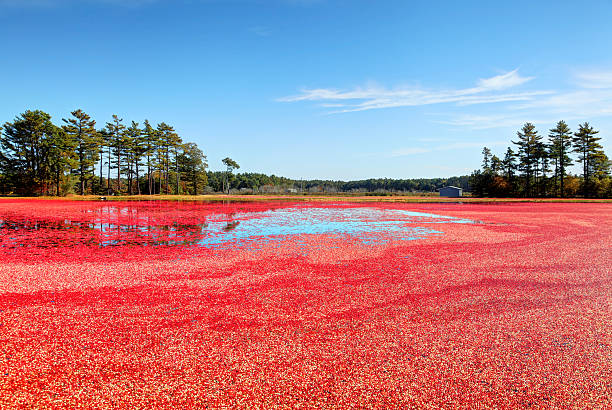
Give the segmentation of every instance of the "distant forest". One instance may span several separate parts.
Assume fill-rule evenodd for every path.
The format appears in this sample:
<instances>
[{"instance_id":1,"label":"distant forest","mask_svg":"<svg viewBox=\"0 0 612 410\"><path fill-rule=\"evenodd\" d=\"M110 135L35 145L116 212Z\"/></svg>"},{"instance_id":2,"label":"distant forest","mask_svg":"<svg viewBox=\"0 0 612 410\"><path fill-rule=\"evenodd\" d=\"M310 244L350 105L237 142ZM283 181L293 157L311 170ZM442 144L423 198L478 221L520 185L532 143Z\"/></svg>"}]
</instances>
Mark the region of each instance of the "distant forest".
<instances>
[{"instance_id":1,"label":"distant forest","mask_svg":"<svg viewBox=\"0 0 612 410\"><path fill-rule=\"evenodd\" d=\"M177 194L196 195L215 192L238 193L367 193L386 194L433 193L447 185L460 187L476 196L522 197L552 197L561 196L612 197L612 179L610 175L610 162L599 142L598 132L587 123L581 124L574 134L562 120L549 133L547 143L529 122L517 134L516 151L509 147L502 159L484 147L483 167L469 176L423 179L371 179L355 181L299 180L258 173L233 173L241 166L229 157L222 160L225 171L207 171L207 157L194 142L184 142L172 126L162 121L154 126L148 121L126 123L116 115L101 127L82 110L75 111L59 125L53 123L49 114L39 110L25 112L0 128L0 194L5 195L135 195ZM568 170L576 162L583 171L581 175L571 175Z\"/></svg>"},{"instance_id":2,"label":"distant forest","mask_svg":"<svg viewBox=\"0 0 612 410\"><path fill-rule=\"evenodd\" d=\"M588 122L579 125L574 133L564 121L559 121L554 129L549 129L547 141L538 132L532 123L526 123L517 133L517 141L511 141L516 150L509 146L502 157L493 154L489 148L483 147L482 169L474 171L470 178L471 191L474 196L487 197L587 197L610 198L612 194L611 162L604 151L599 134ZM568 171L572 165L577 165L582 173L572 176Z\"/></svg>"},{"instance_id":3,"label":"distant forest","mask_svg":"<svg viewBox=\"0 0 612 410\"><path fill-rule=\"evenodd\" d=\"M217 172L207 171L207 159L202 150L194 142L184 142L172 126L162 122L154 126L148 121L126 123L115 114L103 127L96 127L96 122L82 110L75 111L59 125L53 123L50 114L35 109L19 115L12 122L4 123L0 133L0 192L4 195L49 195L64 196L70 194L120 195L125 194L202 194L212 192L260 193L307 193L376 192L380 193L403 192L433 192L446 185L456 185L468 189L469 176L446 179L371 179L360 181L297 180L257 173L233 173L240 165L229 157L222 161L227 170Z\"/></svg>"},{"instance_id":4,"label":"distant forest","mask_svg":"<svg viewBox=\"0 0 612 410\"><path fill-rule=\"evenodd\" d=\"M230 183L233 188L244 193L280 193L284 192L325 193L377 193L381 194L388 193L428 193L433 192L445 186L452 185L468 190L470 176L463 176L447 178L412 179L395 179L383 178L352 181L316 180L298 180L275 176L255 173L243 173L241 174L230 174ZM207 176L209 185L213 191L221 191L226 172L208 172Z\"/></svg>"}]
</instances>

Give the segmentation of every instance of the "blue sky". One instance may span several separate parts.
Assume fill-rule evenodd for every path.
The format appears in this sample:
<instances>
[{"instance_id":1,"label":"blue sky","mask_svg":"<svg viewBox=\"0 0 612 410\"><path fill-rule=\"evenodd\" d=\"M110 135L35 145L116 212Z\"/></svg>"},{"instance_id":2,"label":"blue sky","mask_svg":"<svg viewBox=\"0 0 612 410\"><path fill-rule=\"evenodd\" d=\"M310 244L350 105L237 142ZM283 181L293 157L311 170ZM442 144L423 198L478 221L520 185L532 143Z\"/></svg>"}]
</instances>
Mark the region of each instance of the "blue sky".
<instances>
[{"instance_id":1,"label":"blue sky","mask_svg":"<svg viewBox=\"0 0 612 410\"><path fill-rule=\"evenodd\" d=\"M0 0L0 76L2 83L0 122L8 121L27 109L41 109L50 113L58 124L73 110L81 107L102 125L115 113L127 121L170 122L186 141L194 141L204 150L212 170L221 169L221 159L229 155L241 165L241 171L261 172L297 178L359 179L371 177L412 178L467 174L480 166L482 145L501 155L523 123L531 120L544 135L562 118L574 129L586 120L599 129L609 156L612 130L612 1L516 1L512 2L279 0Z\"/></svg>"}]
</instances>

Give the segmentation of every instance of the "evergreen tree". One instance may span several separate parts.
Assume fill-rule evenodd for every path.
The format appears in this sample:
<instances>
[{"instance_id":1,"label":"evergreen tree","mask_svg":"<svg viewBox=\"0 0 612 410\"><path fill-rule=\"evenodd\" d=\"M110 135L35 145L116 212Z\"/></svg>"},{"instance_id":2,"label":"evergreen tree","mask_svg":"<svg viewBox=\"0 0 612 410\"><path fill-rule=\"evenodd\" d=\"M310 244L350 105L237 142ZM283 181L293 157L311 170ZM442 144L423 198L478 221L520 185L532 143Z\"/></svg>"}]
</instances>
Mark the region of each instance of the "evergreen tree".
<instances>
[{"instance_id":1,"label":"evergreen tree","mask_svg":"<svg viewBox=\"0 0 612 410\"><path fill-rule=\"evenodd\" d=\"M169 194L169 187L170 159L170 155L175 146L181 143L181 139L175 131L173 127L163 122L158 125L157 129L159 138L159 145L158 149L159 153L159 157L161 160L161 170L164 175L165 187L166 194ZM161 191L161 179L160 181L160 193Z\"/></svg>"},{"instance_id":2,"label":"evergreen tree","mask_svg":"<svg viewBox=\"0 0 612 410\"><path fill-rule=\"evenodd\" d=\"M560 187L560 196L565 197L564 181L566 174L566 170L569 166L573 165L571 157L569 155L572 149L572 134L570 129L564 121L559 121L555 128L551 129L549 135L549 157L553 160L555 168L555 191L558 184Z\"/></svg>"},{"instance_id":3,"label":"evergreen tree","mask_svg":"<svg viewBox=\"0 0 612 410\"><path fill-rule=\"evenodd\" d=\"M539 159L538 154L542 137L538 135L534 125L531 123L526 123L521 130L517 132L518 142L512 141L518 148L517 154L519 162L519 168L522 172L522 175L525 183L524 192L526 196L532 196L533 192L532 185L533 185L534 171L535 170Z\"/></svg>"},{"instance_id":4,"label":"evergreen tree","mask_svg":"<svg viewBox=\"0 0 612 410\"><path fill-rule=\"evenodd\" d=\"M490 171L491 154L491 150L489 148L485 147L484 147L482 151L483 157L483 161L482 166L485 173Z\"/></svg>"},{"instance_id":5,"label":"evergreen tree","mask_svg":"<svg viewBox=\"0 0 612 410\"><path fill-rule=\"evenodd\" d=\"M109 153L111 148L115 159L117 174L117 187L116 189L117 193L121 193L121 184L120 180L121 176L121 161L124 149L125 141L124 142L125 127L122 123L123 119L121 119L116 115L112 115L112 122L107 122L107 128L112 136L110 145L109 146ZM108 191L110 192L111 188L110 183L110 173L111 165L110 156L109 154L108 174Z\"/></svg>"},{"instance_id":6,"label":"evergreen tree","mask_svg":"<svg viewBox=\"0 0 612 410\"><path fill-rule=\"evenodd\" d=\"M535 191L536 195L540 196L545 193L546 183L546 173L550 171L549 167L547 147L545 143L539 141L536 143L535 154L535 160L534 181Z\"/></svg>"},{"instance_id":7,"label":"evergreen tree","mask_svg":"<svg viewBox=\"0 0 612 410\"><path fill-rule=\"evenodd\" d=\"M500 158L495 155L494 154L491 158L491 165L490 167L491 171L494 175L498 175L502 172L503 168L503 162Z\"/></svg>"},{"instance_id":8,"label":"evergreen tree","mask_svg":"<svg viewBox=\"0 0 612 410\"><path fill-rule=\"evenodd\" d=\"M509 181L513 178L517 168L516 163L516 156L513 150L509 147L508 147L505 154L503 162L503 167L505 176Z\"/></svg>"},{"instance_id":9,"label":"evergreen tree","mask_svg":"<svg viewBox=\"0 0 612 410\"><path fill-rule=\"evenodd\" d=\"M227 157L222 160L222 162L226 167L227 170L226 175L226 183L227 193L229 196L230 190L230 188L229 177L232 173L234 169L239 169L240 167L237 162L228 157Z\"/></svg>"},{"instance_id":10,"label":"evergreen tree","mask_svg":"<svg viewBox=\"0 0 612 410\"><path fill-rule=\"evenodd\" d=\"M66 124L63 128L67 136L75 142L73 144L76 148L78 173L80 187L79 191L81 195L85 195L86 186L86 182L93 174L93 168L98 159L98 145L99 143L95 126L95 121L86 113L79 109L71 113L73 118L63 119Z\"/></svg>"},{"instance_id":11,"label":"evergreen tree","mask_svg":"<svg viewBox=\"0 0 612 410\"><path fill-rule=\"evenodd\" d=\"M599 143L602 137L595 137L599 132L590 126L588 122L579 125L579 129L574 135L573 141L574 151L579 154L579 160L582 164L583 172L583 194L587 197L591 196L592 186L592 180L596 165L602 157L603 151L602 147Z\"/></svg>"},{"instance_id":12,"label":"evergreen tree","mask_svg":"<svg viewBox=\"0 0 612 410\"><path fill-rule=\"evenodd\" d=\"M138 165L139 159L142 154L141 143L140 137L142 132L139 127L138 123L132 121L130 126L126 129L124 141L126 161L126 171L128 178L128 191L131 196L133 193L133 176L136 175L136 183L138 186L137 192L140 193L138 178L139 178Z\"/></svg>"},{"instance_id":13,"label":"evergreen tree","mask_svg":"<svg viewBox=\"0 0 612 410\"><path fill-rule=\"evenodd\" d=\"M76 154L77 148L76 142L73 137L68 136L64 129L56 127L56 131L53 135L51 140L50 147L49 159L55 185L55 195L60 196L72 192L72 185L70 175L72 170L78 168L79 164L78 158ZM68 176L66 179L66 172Z\"/></svg>"},{"instance_id":14,"label":"evergreen tree","mask_svg":"<svg viewBox=\"0 0 612 410\"><path fill-rule=\"evenodd\" d=\"M40 110L28 111L15 118L14 122L3 124L4 132L0 138L0 146L2 153L3 174L18 191L25 193L36 193L49 194L52 183L52 162L50 156L53 152L54 145L61 130L52 123L50 115Z\"/></svg>"},{"instance_id":15,"label":"evergreen tree","mask_svg":"<svg viewBox=\"0 0 612 410\"><path fill-rule=\"evenodd\" d=\"M155 167L155 153L157 149L158 141L159 140L157 131L151 126L148 120L145 120L142 136L143 141L142 146L144 153L143 155L146 155L147 169L147 182L148 188L147 192L149 195L154 194L154 185L153 170Z\"/></svg>"},{"instance_id":16,"label":"evergreen tree","mask_svg":"<svg viewBox=\"0 0 612 410\"><path fill-rule=\"evenodd\" d=\"M99 190L101 194L104 189L103 170L104 164L109 165L109 170L108 179L110 182L110 171L111 151L112 139L113 135L108 128L105 128L97 131L98 139L99 158L100 162L99 175ZM104 161L104 156L106 152L107 156L107 162ZM108 188L111 186L109 184Z\"/></svg>"}]
</instances>

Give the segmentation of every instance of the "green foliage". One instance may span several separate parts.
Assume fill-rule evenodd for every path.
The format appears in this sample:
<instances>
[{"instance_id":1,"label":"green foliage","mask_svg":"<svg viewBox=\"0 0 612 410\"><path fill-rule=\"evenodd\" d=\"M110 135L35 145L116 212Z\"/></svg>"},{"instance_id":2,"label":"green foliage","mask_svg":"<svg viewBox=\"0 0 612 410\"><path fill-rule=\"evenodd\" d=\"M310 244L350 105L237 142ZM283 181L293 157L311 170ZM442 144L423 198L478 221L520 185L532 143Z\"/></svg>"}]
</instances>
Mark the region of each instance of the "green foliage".
<instances>
[{"instance_id":1,"label":"green foliage","mask_svg":"<svg viewBox=\"0 0 612 410\"><path fill-rule=\"evenodd\" d=\"M572 158L569 155L572 149L572 137L571 130L564 121L559 121L554 129L551 129L549 135L549 155L553 162L555 167L554 178L554 189L557 190L557 184L560 188L560 196L565 197L564 179L567 174L566 169L573 164Z\"/></svg>"},{"instance_id":2,"label":"green foliage","mask_svg":"<svg viewBox=\"0 0 612 410\"><path fill-rule=\"evenodd\" d=\"M527 122L518 133L518 141L512 143L518 146L518 154L508 147L503 160L499 160L487 147L483 148L483 170L474 171L470 177L473 196L490 196L494 197L505 196L573 196L581 193L585 196L611 197L610 178L611 163L599 142L602 138L596 137L598 132L587 123L581 124L577 132L572 134L568 125L563 121L559 121L555 127L549 131L549 143L544 145L533 124ZM573 164L572 152L578 153L578 159L583 169L582 179L568 174L566 169ZM552 170L553 176L548 175Z\"/></svg>"},{"instance_id":3,"label":"green foliage","mask_svg":"<svg viewBox=\"0 0 612 410\"><path fill-rule=\"evenodd\" d=\"M229 174L229 182L233 189L263 193L276 191L283 192L290 190L296 193L302 192L315 193L344 193L365 194L369 192L376 192L376 194L395 193L434 193L442 187L450 185L461 187L465 190L469 190L469 176L464 176L447 178L417 179L392 179L386 178L351 181L311 180L298 180L272 175L258 173ZM209 186L214 192L224 192L224 185L227 172L207 172Z\"/></svg>"},{"instance_id":4,"label":"green foliage","mask_svg":"<svg viewBox=\"0 0 612 410\"><path fill-rule=\"evenodd\" d=\"M234 169L239 169L240 167L237 162L232 159L228 157L227 157L222 160L222 163L227 167L227 171L225 177L226 190L228 194L230 193L231 177Z\"/></svg>"},{"instance_id":5,"label":"green foliage","mask_svg":"<svg viewBox=\"0 0 612 410\"><path fill-rule=\"evenodd\" d=\"M205 188L208 183L208 179L205 170L207 166L206 157L195 143L186 143L181 146L181 152L178 157L179 171L184 177L185 191L193 195L197 195L203 193Z\"/></svg>"},{"instance_id":6,"label":"green foliage","mask_svg":"<svg viewBox=\"0 0 612 410\"><path fill-rule=\"evenodd\" d=\"M565 122L561 121L549 132L548 144L544 144L533 124L527 123L517 132L516 153L509 146L502 159L485 147L483 151L483 169L466 176L426 179L395 179L383 178L354 181L298 180L257 173L233 173L241 166L228 156L221 161L227 170L222 172L207 172L206 156L195 143L184 143L173 127L163 122L154 127L145 119L142 128L133 120L128 128L116 114L103 130L95 130L95 122L81 110L73 111L62 127L54 126L49 114L37 110L25 112L3 126L0 133L0 193L66 195L77 190L79 194L94 193L182 193L199 194L210 191L228 191L232 188L246 193L287 192L319 193L378 194L434 193L444 186L451 185L460 187L476 196L571 196L579 194L586 196L608 197L612 196L611 164L599 141L598 132L587 123L581 124L573 135ZM567 168L573 164L572 153L576 153L583 170L582 177L568 175ZM99 164L99 178L95 177L95 169Z\"/></svg>"},{"instance_id":7,"label":"green foliage","mask_svg":"<svg viewBox=\"0 0 612 410\"><path fill-rule=\"evenodd\" d=\"M11 189L18 193L29 194L50 194L52 187L52 178L54 170L54 166L59 167L59 161L55 161L52 157L56 150L57 145L63 139L62 130L54 125L51 121L51 115L37 109L36 111L27 111L19 116L11 123L7 122L3 127L4 131L0 138L0 142L2 173L10 183Z\"/></svg>"},{"instance_id":8,"label":"green foliage","mask_svg":"<svg viewBox=\"0 0 612 410\"><path fill-rule=\"evenodd\" d=\"M543 154L542 143L541 144L542 137L537 132L533 123L526 123L518 133L517 131L518 141L511 141L516 145L518 150L517 155L519 163L518 167L522 172L522 177L524 182L523 189L524 196L534 196L534 191L533 187L536 182L537 184L539 162Z\"/></svg>"},{"instance_id":9,"label":"green foliage","mask_svg":"<svg viewBox=\"0 0 612 410\"><path fill-rule=\"evenodd\" d=\"M88 115L79 109L71 113L72 118L62 120L67 124L63 126L64 132L70 141L70 145L76 148L77 171L79 176L80 191L81 196L85 194L85 185L87 180L92 180L94 173L94 166L98 160L100 142L95 127L95 121ZM60 148L66 150L66 146Z\"/></svg>"},{"instance_id":10,"label":"green foliage","mask_svg":"<svg viewBox=\"0 0 612 410\"><path fill-rule=\"evenodd\" d=\"M194 143L184 145L173 127L161 122L155 129L146 120L142 130L134 120L128 128L116 114L103 130L95 130L95 121L82 110L74 110L68 119L63 119L64 127L57 127L52 123L50 115L41 111L27 111L2 127L0 135L0 193L62 195L74 193L76 185L79 194L104 193L141 193L143 187L148 194L156 193L153 182L157 175L161 188L156 192L162 192L162 181L166 181L166 192L169 192L168 182L171 174L176 181L175 194L184 191L203 192L207 183L206 172L206 158ZM141 178L141 166L145 166L145 177ZM100 171L96 179L96 166ZM115 185L110 184L114 176Z\"/></svg>"},{"instance_id":11,"label":"green foliage","mask_svg":"<svg viewBox=\"0 0 612 410\"><path fill-rule=\"evenodd\" d=\"M593 179L606 174L606 164L607 158L603 151L603 147L598 143L602 139L596 136L599 132L590 126L588 122L579 125L578 131L574 134L573 143L575 152L578 153L578 160L582 163L583 171L583 184L582 189L584 196L588 197L593 195L596 190L596 183Z\"/></svg>"}]
</instances>

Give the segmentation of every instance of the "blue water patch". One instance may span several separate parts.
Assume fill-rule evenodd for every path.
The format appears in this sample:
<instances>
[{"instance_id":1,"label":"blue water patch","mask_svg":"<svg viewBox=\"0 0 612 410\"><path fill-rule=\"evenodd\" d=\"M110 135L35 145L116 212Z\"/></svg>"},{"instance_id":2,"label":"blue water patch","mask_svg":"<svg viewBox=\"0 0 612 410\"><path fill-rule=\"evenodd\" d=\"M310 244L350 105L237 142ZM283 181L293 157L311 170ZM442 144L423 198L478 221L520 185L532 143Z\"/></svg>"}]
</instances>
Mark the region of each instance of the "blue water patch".
<instances>
[{"instance_id":1,"label":"blue water patch","mask_svg":"<svg viewBox=\"0 0 612 410\"><path fill-rule=\"evenodd\" d=\"M255 238L260 241L268 241L295 235L320 234L339 236L351 236L359 238L363 244L379 244L393 239L410 240L419 239L432 234L441 234L442 232L422 226L413 227L409 224L456 223L474 223L470 220L433 214L398 210L358 207L360 208L291 208L255 213L235 214L233 221L208 219L207 226L208 235L197 243L201 246L214 246L226 243L243 243ZM231 223L232 229L224 229Z\"/></svg>"}]
</instances>

